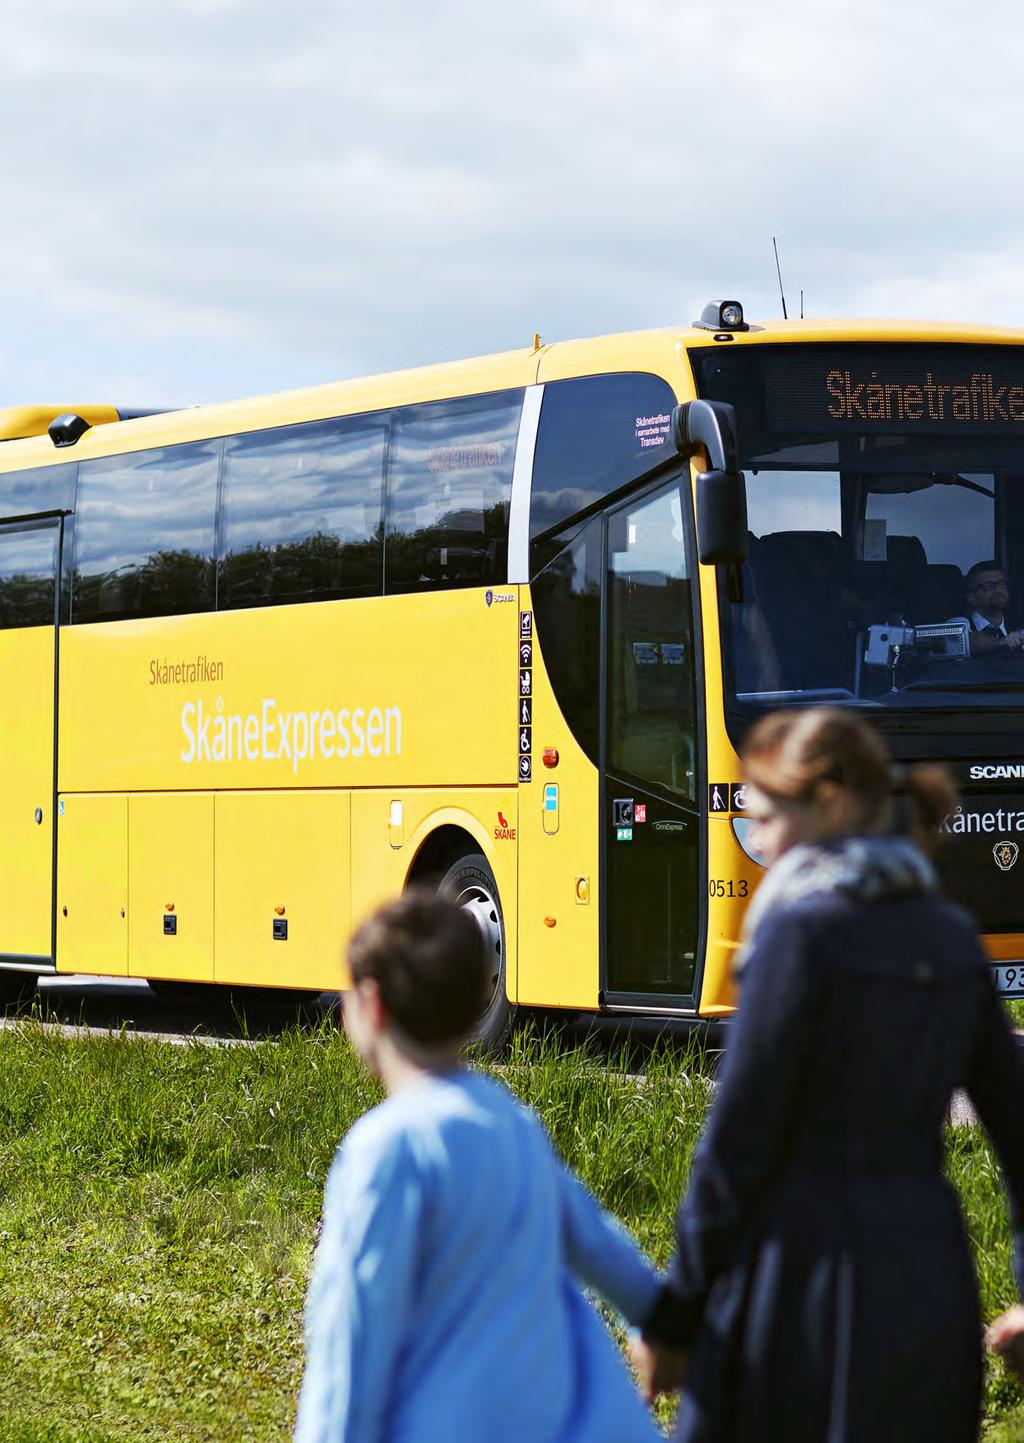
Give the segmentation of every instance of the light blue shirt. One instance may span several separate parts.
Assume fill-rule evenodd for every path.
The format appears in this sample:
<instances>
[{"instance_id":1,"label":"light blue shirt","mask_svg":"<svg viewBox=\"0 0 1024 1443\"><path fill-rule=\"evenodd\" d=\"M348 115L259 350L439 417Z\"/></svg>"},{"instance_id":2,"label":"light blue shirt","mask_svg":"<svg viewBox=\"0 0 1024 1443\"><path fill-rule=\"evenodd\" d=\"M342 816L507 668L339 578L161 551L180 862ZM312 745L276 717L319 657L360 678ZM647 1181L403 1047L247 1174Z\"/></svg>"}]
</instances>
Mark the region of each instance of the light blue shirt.
<instances>
[{"instance_id":1,"label":"light blue shirt","mask_svg":"<svg viewBox=\"0 0 1024 1443\"><path fill-rule=\"evenodd\" d=\"M486 1075L460 1070L400 1093L360 1119L338 1149L326 1186L323 1227L306 1304L307 1353L294 1443L659 1443L660 1437L601 1318L580 1292L581 1283L602 1294L629 1322L640 1323L653 1307L659 1278L624 1230L562 1165L540 1121Z\"/></svg>"}]
</instances>

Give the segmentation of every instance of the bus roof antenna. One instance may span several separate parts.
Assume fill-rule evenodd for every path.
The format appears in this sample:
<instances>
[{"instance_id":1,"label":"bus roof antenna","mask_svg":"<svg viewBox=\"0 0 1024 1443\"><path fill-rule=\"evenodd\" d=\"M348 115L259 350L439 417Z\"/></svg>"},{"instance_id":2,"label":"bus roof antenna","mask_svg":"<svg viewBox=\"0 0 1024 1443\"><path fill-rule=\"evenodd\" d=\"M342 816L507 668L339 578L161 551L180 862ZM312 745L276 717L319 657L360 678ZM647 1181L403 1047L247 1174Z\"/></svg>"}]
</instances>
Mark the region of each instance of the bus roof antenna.
<instances>
[{"instance_id":1,"label":"bus roof antenna","mask_svg":"<svg viewBox=\"0 0 1024 1443\"><path fill-rule=\"evenodd\" d=\"M777 243L775 236L772 236L774 250L782 304L783 318L788 320L788 316L781 273Z\"/></svg>"},{"instance_id":2,"label":"bus roof antenna","mask_svg":"<svg viewBox=\"0 0 1024 1443\"><path fill-rule=\"evenodd\" d=\"M804 291L802 287L800 290L800 319L804 320Z\"/></svg>"}]
</instances>

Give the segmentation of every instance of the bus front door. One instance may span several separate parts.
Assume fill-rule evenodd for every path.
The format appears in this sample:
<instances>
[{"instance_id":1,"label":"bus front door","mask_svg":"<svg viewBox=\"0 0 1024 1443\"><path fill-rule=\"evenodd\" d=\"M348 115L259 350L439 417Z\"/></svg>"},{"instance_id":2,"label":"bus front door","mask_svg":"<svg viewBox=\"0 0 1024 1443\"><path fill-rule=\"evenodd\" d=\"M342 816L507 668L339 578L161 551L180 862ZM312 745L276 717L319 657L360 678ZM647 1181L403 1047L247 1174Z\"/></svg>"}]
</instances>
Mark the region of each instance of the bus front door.
<instances>
[{"instance_id":1,"label":"bus front door","mask_svg":"<svg viewBox=\"0 0 1024 1443\"><path fill-rule=\"evenodd\" d=\"M0 675L3 679L0 706L0 962L49 967L53 958L55 823L55 687L59 580L63 517L51 515L0 524Z\"/></svg>"},{"instance_id":2,"label":"bus front door","mask_svg":"<svg viewBox=\"0 0 1024 1443\"><path fill-rule=\"evenodd\" d=\"M628 502L608 515L604 615L604 832L605 918L603 988L606 1005L683 1011L693 1009L699 936L699 830L691 562L685 526L689 503L680 477Z\"/></svg>"}]
</instances>

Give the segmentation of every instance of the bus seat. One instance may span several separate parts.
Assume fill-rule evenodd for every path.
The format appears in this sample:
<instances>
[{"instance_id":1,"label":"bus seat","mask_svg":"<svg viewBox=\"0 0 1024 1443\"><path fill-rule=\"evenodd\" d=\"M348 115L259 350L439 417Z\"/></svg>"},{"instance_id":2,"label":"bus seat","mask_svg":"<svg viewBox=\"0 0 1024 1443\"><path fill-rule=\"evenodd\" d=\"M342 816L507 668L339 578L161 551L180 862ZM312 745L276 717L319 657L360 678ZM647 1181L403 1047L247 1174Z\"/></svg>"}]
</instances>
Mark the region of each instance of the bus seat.
<instances>
[{"instance_id":1,"label":"bus seat","mask_svg":"<svg viewBox=\"0 0 1024 1443\"><path fill-rule=\"evenodd\" d=\"M924 568L916 595L908 610L908 619L918 623L943 621L965 613L964 578L960 568L952 564L929 564Z\"/></svg>"},{"instance_id":2,"label":"bus seat","mask_svg":"<svg viewBox=\"0 0 1024 1443\"><path fill-rule=\"evenodd\" d=\"M924 547L919 537L906 535L892 534L886 538L886 556L889 563L903 571L927 565L927 558Z\"/></svg>"},{"instance_id":3,"label":"bus seat","mask_svg":"<svg viewBox=\"0 0 1024 1443\"><path fill-rule=\"evenodd\" d=\"M851 588L849 563L838 532L792 531L771 533L761 537L750 560L763 614L775 643L779 666L788 688L848 687L851 683L854 651L851 627L856 615L856 599Z\"/></svg>"}]
</instances>

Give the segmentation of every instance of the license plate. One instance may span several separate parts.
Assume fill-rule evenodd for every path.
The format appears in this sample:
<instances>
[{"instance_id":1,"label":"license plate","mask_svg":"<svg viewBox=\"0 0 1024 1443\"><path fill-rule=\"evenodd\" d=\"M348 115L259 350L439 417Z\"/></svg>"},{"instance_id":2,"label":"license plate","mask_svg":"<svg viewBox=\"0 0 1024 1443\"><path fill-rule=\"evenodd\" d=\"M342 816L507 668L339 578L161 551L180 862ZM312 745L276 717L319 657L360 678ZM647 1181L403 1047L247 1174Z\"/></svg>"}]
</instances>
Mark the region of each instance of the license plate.
<instances>
[{"instance_id":1,"label":"license plate","mask_svg":"<svg viewBox=\"0 0 1024 1443\"><path fill-rule=\"evenodd\" d=\"M997 989L1003 997L1024 997L1024 962L1008 962L994 965L993 969L996 979Z\"/></svg>"}]
</instances>

